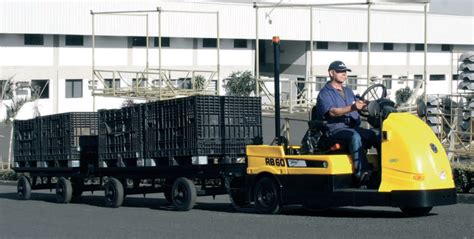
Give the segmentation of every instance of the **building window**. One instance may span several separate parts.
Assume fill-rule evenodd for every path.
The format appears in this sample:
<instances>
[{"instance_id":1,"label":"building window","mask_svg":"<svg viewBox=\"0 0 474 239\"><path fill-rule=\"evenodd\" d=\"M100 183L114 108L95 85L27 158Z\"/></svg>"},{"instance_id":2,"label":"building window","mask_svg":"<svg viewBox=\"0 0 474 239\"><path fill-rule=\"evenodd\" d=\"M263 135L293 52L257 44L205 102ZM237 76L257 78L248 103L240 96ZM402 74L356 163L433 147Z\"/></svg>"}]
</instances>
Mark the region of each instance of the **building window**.
<instances>
[{"instance_id":1,"label":"building window","mask_svg":"<svg viewBox=\"0 0 474 239\"><path fill-rule=\"evenodd\" d=\"M327 81L327 77L316 77L316 90L318 91L322 89L326 83Z\"/></svg>"},{"instance_id":2,"label":"building window","mask_svg":"<svg viewBox=\"0 0 474 239\"><path fill-rule=\"evenodd\" d=\"M381 77L385 80L383 80L383 84L386 88L387 89L392 89L392 75L384 75Z\"/></svg>"},{"instance_id":3,"label":"building window","mask_svg":"<svg viewBox=\"0 0 474 239\"><path fill-rule=\"evenodd\" d=\"M452 49L452 45L446 44L442 44L441 47L441 51L451 51Z\"/></svg>"},{"instance_id":4,"label":"building window","mask_svg":"<svg viewBox=\"0 0 474 239\"><path fill-rule=\"evenodd\" d=\"M424 44L415 44L415 51L424 51Z\"/></svg>"},{"instance_id":5,"label":"building window","mask_svg":"<svg viewBox=\"0 0 474 239\"><path fill-rule=\"evenodd\" d=\"M459 74L453 74L452 76L452 80L455 81L459 80Z\"/></svg>"},{"instance_id":6,"label":"building window","mask_svg":"<svg viewBox=\"0 0 474 239\"><path fill-rule=\"evenodd\" d=\"M360 43L356 42L348 42L348 50L359 50L360 48Z\"/></svg>"},{"instance_id":7,"label":"building window","mask_svg":"<svg viewBox=\"0 0 474 239\"><path fill-rule=\"evenodd\" d=\"M138 87L143 87L145 86L145 82L148 80L145 78L139 78L138 81L139 79L139 83ZM138 79L134 78L132 80L132 86L135 87L137 86L137 80Z\"/></svg>"},{"instance_id":8,"label":"building window","mask_svg":"<svg viewBox=\"0 0 474 239\"><path fill-rule=\"evenodd\" d=\"M168 37L161 37L161 46L164 47L170 47L170 38ZM157 37L155 38L154 39L154 45L155 47L159 47L159 38Z\"/></svg>"},{"instance_id":9,"label":"building window","mask_svg":"<svg viewBox=\"0 0 474 239\"><path fill-rule=\"evenodd\" d=\"M120 79L104 79L105 87L108 88L114 88L114 83L115 85L115 89L121 88L120 87Z\"/></svg>"},{"instance_id":10,"label":"building window","mask_svg":"<svg viewBox=\"0 0 474 239\"><path fill-rule=\"evenodd\" d=\"M32 97L37 97L40 99L48 99L49 97L49 80L31 80L31 93Z\"/></svg>"},{"instance_id":11,"label":"building window","mask_svg":"<svg viewBox=\"0 0 474 239\"><path fill-rule=\"evenodd\" d=\"M83 36L77 35L66 35L65 38L65 45L68 46L83 46L84 44Z\"/></svg>"},{"instance_id":12,"label":"building window","mask_svg":"<svg viewBox=\"0 0 474 239\"><path fill-rule=\"evenodd\" d=\"M132 46L141 47L147 46L146 45L146 37L132 37Z\"/></svg>"},{"instance_id":13,"label":"building window","mask_svg":"<svg viewBox=\"0 0 474 239\"><path fill-rule=\"evenodd\" d=\"M217 39L213 38L203 38L203 48L216 48L217 46Z\"/></svg>"},{"instance_id":14,"label":"building window","mask_svg":"<svg viewBox=\"0 0 474 239\"><path fill-rule=\"evenodd\" d=\"M394 44L392 43L383 43L383 50L393 50L394 48Z\"/></svg>"},{"instance_id":15,"label":"building window","mask_svg":"<svg viewBox=\"0 0 474 239\"><path fill-rule=\"evenodd\" d=\"M429 81L444 81L445 79L445 75L443 74L432 74L429 79L431 80Z\"/></svg>"},{"instance_id":16,"label":"building window","mask_svg":"<svg viewBox=\"0 0 474 239\"><path fill-rule=\"evenodd\" d=\"M40 34L25 34L24 37L24 45L44 45L44 36Z\"/></svg>"},{"instance_id":17,"label":"building window","mask_svg":"<svg viewBox=\"0 0 474 239\"><path fill-rule=\"evenodd\" d=\"M245 39L234 39L234 48L247 48L247 40Z\"/></svg>"},{"instance_id":18,"label":"building window","mask_svg":"<svg viewBox=\"0 0 474 239\"><path fill-rule=\"evenodd\" d=\"M82 79L67 79L66 82L66 98L82 98Z\"/></svg>"},{"instance_id":19,"label":"building window","mask_svg":"<svg viewBox=\"0 0 474 239\"><path fill-rule=\"evenodd\" d=\"M323 41L319 41L317 42L316 43L316 48L319 49L328 49L328 42Z\"/></svg>"},{"instance_id":20,"label":"building window","mask_svg":"<svg viewBox=\"0 0 474 239\"><path fill-rule=\"evenodd\" d=\"M357 75L350 75L349 77L348 75L348 79L347 83L348 87L352 89L353 90L357 90Z\"/></svg>"}]
</instances>

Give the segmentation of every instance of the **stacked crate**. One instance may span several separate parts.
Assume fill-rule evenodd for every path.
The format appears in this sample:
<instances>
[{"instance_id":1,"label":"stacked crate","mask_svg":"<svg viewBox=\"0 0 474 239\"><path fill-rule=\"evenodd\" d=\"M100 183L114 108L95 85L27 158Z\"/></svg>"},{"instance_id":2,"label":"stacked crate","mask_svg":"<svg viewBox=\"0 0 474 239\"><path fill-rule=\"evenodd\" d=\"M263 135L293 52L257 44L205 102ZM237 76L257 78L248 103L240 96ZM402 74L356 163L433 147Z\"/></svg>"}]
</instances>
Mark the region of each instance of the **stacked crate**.
<instances>
[{"instance_id":1,"label":"stacked crate","mask_svg":"<svg viewBox=\"0 0 474 239\"><path fill-rule=\"evenodd\" d=\"M143 105L134 105L136 106L126 107L120 109L106 110L101 110L98 112L99 118L99 161L100 166L115 167L136 166L138 160L143 158L144 152L144 143L143 139L144 129L143 127L144 109Z\"/></svg>"},{"instance_id":2,"label":"stacked crate","mask_svg":"<svg viewBox=\"0 0 474 239\"><path fill-rule=\"evenodd\" d=\"M261 102L260 97L249 97L227 96L221 98L222 103L223 123L222 137L223 139L223 151L226 155L233 156L245 156L246 145L251 144L260 144L262 140Z\"/></svg>"},{"instance_id":3,"label":"stacked crate","mask_svg":"<svg viewBox=\"0 0 474 239\"><path fill-rule=\"evenodd\" d=\"M146 131L146 145L145 150L148 158L173 157L183 157L203 155L209 156L222 154L222 143L220 130L221 126L220 102L220 98L216 96L191 96L193 97L180 98L149 103L145 105L146 111L145 127Z\"/></svg>"},{"instance_id":4,"label":"stacked crate","mask_svg":"<svg viewBox=\"0 0 474 239\"><path fill-rule=\"evenodd\" d=\"M96 113L90 112L73 112L39 117L29 120L16 120L14 126L14 149L15 167L24 168L69 168L80 167L80 162L84 151L80 145L95 145L97 147L96 139L97 135L97 117ZM88 149L88 156L92 152Z\"/></svg>"},{"instance_id":5,"label":"stacked crate","mask_svg":"<svg viewBox=\"0 0 474 239\"><path fill-rule=\"evenodd\" d=\"M36 162L41 160L41 144L40 131L38 125L38 118L27 120L14 120L14 131L13 138L14 144L13 151L14 153L15 167L36 167Z\"/></svg>"}]
</instances>

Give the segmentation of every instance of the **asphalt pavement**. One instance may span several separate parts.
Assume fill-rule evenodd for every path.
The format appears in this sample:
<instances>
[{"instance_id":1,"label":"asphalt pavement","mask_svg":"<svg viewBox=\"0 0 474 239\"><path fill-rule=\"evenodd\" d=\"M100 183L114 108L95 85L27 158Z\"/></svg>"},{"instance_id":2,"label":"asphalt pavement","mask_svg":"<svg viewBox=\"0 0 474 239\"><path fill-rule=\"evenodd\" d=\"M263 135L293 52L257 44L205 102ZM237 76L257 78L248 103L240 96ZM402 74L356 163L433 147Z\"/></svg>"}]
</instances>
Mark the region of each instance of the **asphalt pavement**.
<instances>
[{"instance_id":1,"label":"asphalt pavement","mask_svg":"<svg viewBox=\"0 0 474 239\"><path fill-rule=\"evenodd\" d=\"M459 203L449 206L435 207L430 215L423 217L407 218L397 208L381 207L351 207L337 208L319 212L306 210L297 206L287 207L281 215L258 215L250 207L237 212L231 208L228 196L208 197L199 197L193 210L186 212L175 211L166 201L161 194L150 194L145 198L139 195L127 196L122 207L114 209L104 207L103 192L85 193L79 201L67 204L56 204L54 192L47 190L33 191L32 199L27 201L17 200L16 187L12 185L0 185L0 238L207 238L355 238L474 238L474 204Z\"/></svg>"}]
</instances>

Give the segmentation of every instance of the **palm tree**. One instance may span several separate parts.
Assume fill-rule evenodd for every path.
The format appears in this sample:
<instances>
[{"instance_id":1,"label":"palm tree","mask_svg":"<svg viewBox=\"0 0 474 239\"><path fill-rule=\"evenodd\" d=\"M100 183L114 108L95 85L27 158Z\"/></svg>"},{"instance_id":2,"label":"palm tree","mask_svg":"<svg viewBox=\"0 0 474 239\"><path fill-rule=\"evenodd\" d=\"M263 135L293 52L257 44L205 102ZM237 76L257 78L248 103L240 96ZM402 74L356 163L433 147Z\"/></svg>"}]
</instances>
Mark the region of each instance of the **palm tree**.
<instances>
[{"instance_id":1,"label":"palm tree","mask_svg":"<svg viewBox=\"0 0 474 239\"><path fill-rule=\"evenodd\" d=\"M11 165L13 157L13 152L12 154L13 146L13 123L18 113L21 109L26 103L31 102L37 100L44 90L47 85L42 89L32 89L30 85L17 87L14 80L14 75L5 80L1 86L0 99L0 106L6 106L6 117L3 122L11 126L10 133L9 143L8 162L8 169L11 169ZM20 97L13 93L19 88L30 88L31 90L31 97ZM39 112L37 112L39 107L36 107L35 114L36 116ZM6 103L3 101L8 101Z\"/></svg>"}]
</instances>

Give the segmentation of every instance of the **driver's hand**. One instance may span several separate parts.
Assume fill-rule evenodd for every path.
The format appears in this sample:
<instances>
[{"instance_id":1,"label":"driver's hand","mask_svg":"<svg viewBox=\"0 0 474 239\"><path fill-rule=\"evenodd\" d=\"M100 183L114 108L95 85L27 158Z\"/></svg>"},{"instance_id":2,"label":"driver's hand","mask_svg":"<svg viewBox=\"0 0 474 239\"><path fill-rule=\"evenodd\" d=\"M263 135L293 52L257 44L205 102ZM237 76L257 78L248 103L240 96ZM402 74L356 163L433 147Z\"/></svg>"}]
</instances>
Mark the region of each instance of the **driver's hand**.
<instances>
[{"instance_id":1,"label":"driver's hand","mask_svg":"<svg viewBox=\"0 0 474 239\"><path fill-rule=\"evenodd\" d=\"M362 100L358 100L356 101L355 102L353 107L357 110L361 110L368 104Z\"/></svg>"}]
</instances>

